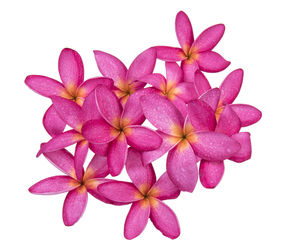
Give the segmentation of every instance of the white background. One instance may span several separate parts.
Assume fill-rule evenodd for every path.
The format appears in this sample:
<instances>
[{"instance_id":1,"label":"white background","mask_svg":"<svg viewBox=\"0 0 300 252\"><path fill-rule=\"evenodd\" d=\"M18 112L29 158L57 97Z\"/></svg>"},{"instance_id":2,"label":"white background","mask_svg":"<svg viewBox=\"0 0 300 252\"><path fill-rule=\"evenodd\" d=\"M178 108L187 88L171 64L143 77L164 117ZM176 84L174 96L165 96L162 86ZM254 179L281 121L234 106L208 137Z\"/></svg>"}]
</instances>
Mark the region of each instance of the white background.
<instances>
[{"instance_id":1,"label":"white background","mask_svg":"<svg viewBox=\"0 0 300 252\"><path fill-rule=\"evenodd\" d=\"M1 1L0 6L1 124L1 167L0 246L3 251L161 251L300 251L300 202L299 94L300 22L298 1L174 1L74 1ZM158 45L177 46L174 24L176 13L183 9L189 16L193 25L195 36L210 25L223 22L226 26L225 35L215 50L233 63L224 72L206 75L213 86L217 86L230 71L240 67L245 70L244 83L236 103L249 103L261 109L263 116L260 122L243 130L252 132L253 159L241 164L227 162L224 178L215 190L205 190L199 182L193 194L184 193L177 199L166 202L176 213L181 225L181 236L173 241L165 237L149 222L144 232L136 239L128 242L123 236L123 225L130 206L118 207L104 204L90 197L86 211L82 219L74 227L64 227L61 216L62 206L65 195L47 196L32 195L27 190L32 184L46 177L61 174L42 157L34 158L40 143L49 139L42 125L42 117L50 102L47 98L37 95L24 85L24 78L30 74L41 74L58 79L57 62L60 50L67 46L77 50L83 58L86 78L100 75L96 66L92 51L96 49L114 54L128 66L137 54L151 46ZM154 164L159 175L165 168L165 158ZM156 71L164 71L163 64L159 62ZM126 174L121 177L127 179Z\"/></svg>"}]
</instances>

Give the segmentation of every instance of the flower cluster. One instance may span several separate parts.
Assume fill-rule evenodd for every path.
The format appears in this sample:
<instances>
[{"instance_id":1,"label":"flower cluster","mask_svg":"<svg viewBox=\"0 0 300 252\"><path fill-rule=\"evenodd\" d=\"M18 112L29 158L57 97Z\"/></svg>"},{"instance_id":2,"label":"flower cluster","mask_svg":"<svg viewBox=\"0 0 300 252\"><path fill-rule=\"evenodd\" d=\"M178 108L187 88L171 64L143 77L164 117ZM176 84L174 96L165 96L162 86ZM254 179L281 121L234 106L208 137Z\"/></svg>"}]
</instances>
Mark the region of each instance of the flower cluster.
<instances>
[{"instance_id":1,"label":"flower cluster","mask_svg":"<svg viewBox=\"0 0 300 252\"><path fill-rule=\"evenodd\" d=\"M250 132L240 132L242 128L256 123L261 117L261 112L253 106L234 103L243 82L243 69L236 69L228 75L217 89L212 87L202 72L220 72L231 64L213 50L224 34L225 27L221 23L205 29L195 40L190 20L182 10L177 14L175 23L176 33L180 47L156 46L148 49L137 56L128 69L118 58L101 51L94 51L96 62L102 76L84 80L84 71L82 59L78 53L71 49L63 49L59 57L58 66L61 82L44 76L30 74L25 81L26 85L41 95L50 98L52 103L44 115L43 124L51 138L47 143L42 143L37 156L42 154L65 175L46 178L29 188L30 193L46 195L68 192L63 207L63 222L68 226L75 224L84 212L89 194L106 203L116 205L132 204L125 222L124 234L127 239L135 238L142 232L150 218L156 228L166 236L173 239L178 237L180 233L179 224L175 214L163 201L177 198L181 191L193 192L199 177L202 185L206 188L215 188L224 174L224 159L242 163L251 157ZM167 153L166 171L157 181L152 162ZM125 165L131 183L106 178L107 175L118 176ZM166 75L153 73L157 58L165 61ZM88 166L84 169L85 160L89 150L95 154ZM157 129L155 131L142 125L146 119ZM65 148L77 144L73 155Z\"/></svg>"}]
</instances>

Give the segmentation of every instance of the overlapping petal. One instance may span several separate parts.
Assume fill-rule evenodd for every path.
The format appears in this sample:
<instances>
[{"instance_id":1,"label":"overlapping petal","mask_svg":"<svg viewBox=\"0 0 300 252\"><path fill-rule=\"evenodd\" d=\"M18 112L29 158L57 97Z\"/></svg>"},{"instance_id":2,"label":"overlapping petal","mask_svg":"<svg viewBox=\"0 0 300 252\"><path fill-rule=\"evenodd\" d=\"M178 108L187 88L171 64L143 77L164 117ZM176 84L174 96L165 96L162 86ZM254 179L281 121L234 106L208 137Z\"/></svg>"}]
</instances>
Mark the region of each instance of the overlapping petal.
<instances>
[{"instance_id":1,"label":"overlapping petal","mask_svg":"<svg viewBox=\"0 0 300 252\"><path fill-rule=\"evenodd\" d=\"M211 89L211 87L207 79L203 73L199 70L196 70L194 73L194 82L198 96L200 96L206 92Z\"/></svg>"},{"instance_id":2,"label":"overlapping petal","mask_svg":"<svg viewBox=\"0 0 300 252\"><path fill-rule=\"evenodd\" d=\"M256 108L250 105L244 104L232 104L231 107L238 116L241 122L241 126L244 127L251 125L259 121L262 115L261 111L260 111Z\"/></svg>"},{"instance_id":3,"label":"overlapping petal","mask_svg":"<svg viewBox=\"0 0 300 252\"><path fill-rule=\"evenodd\" d=\"M172 62L177 61L181 61L183 58L183 50L180 48L171 47L165 46L157 46L155 47L157 54L157 58L168 62L168 61Z\"/></svg>"},{"instance_id":4,"label":"overlapping petal","mask_svg":"<svg viewBox=\"0 0 300 252\"><path fill-rule=\"evenodd\" d=\"M201 160L200 164L199 173L200 181L202 185L206 188L215 188L219 183L222 178L224 171L224 162L222 161L213 161Z\"/></svg>"},{"instance_id":5,"label":"overlapping petal","mask_svg":"<svg viewBox=\"0 0 300 252\"><path fill-rule=\"evenodd\" d=\"M221 71L227 68L230 64L230 62L226 60L219 54L215 52L211 51L207 51L199 53L199 57L198 62L197 60L200 70L207 72L211 72L212 73Z\"/></svg>"},{"instance_id":6,"label":"overlapping petal","mask_svg":"<svg viewBox=\"0 0 300 252\"><path fill-rule=\"evenodd\" d=\"M221 114L216 127L215 132L217 132L225 134L229 136L231 136L239 132L241 127L241 123L239 118L236 113L232 110L230 105L226 105L222 113Z\"/></svg>"},{"instance_id":7,"label":"overlapping petal","mask_svg":"<svg viewBox=\"0 0 300 252\"><path fill-rule=\"evenodd\" d=\"M44 115L43 119L43 123L44 127L50 136L52 136L52 137L61 133L62 133L65 128L66 124L60 117L56 111L53 105L51 105L47 110Z\"/></svg>"},{"instance_id":8,"label":"overlapping petal","mask_svg":"<svg viewBox=\"0 0 300 252\"><path fill-rule=\"evenodd\" d=\"M240 150L230 157L230 160L237 162L243 162L251 158L252 148L251 146L250 133L246 132L242 132L235 134L231 137L238 142L241 146Z\"/></svg>"}]
</instances>

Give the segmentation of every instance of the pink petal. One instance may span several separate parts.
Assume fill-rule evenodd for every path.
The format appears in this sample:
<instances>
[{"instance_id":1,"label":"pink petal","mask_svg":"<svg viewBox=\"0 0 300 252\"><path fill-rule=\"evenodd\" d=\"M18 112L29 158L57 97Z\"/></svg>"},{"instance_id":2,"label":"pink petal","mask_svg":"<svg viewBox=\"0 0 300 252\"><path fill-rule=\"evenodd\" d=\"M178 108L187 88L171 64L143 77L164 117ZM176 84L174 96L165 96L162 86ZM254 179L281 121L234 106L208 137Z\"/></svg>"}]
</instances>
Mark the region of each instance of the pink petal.
<instances>
[{"instance_id":1,"label":"pink petal","mask_svg":"<svg viewBox=\"0 0 300 252\"><path fill-rule=\"evenodd\" d=\"M128 153L128 155L126 163L126 169L128 174L130 178L134 184L139 190L141 193L146 194L154 183L155 183L156 179L155 173L153 168L151 164L145 165L143 164L142 159L142 154L138 151L132 148L129 148Z\"/></svg>"},{"instance_id":2,"label":"pink petal","mask_svg":"<svg viewBox=\"0 0 300 252\"><path fill-rule=\"evenodd\" d=\"M199 70L199 69L195 71L194 76L194 83L198 96L198 97L205 93L207 91L211 89L211 87L207 79L203 73Z\"/></svg>"},{"instance_id":3,"label":"pink petal","mask_svg":"<svg viewBox=\"0 0 300 252\"><path fill-rule=\"evenodd\" d=\"M169 61L172 62L177 61L181 61L183 58L184 53L182 49L180 48L171 47L165 46L157 46L155 47L157 54L157 58L165 61Z\"/></svg>"},{"instance_id":4,"label":"pink petal","mask_svg":"<svg viewBox=\"0 0 300 252\"><path fill-rule=\"evenodd\" d=\"M195 74L196 71L199 70L199 66L197 62L195 61L189 62L185 60L181 62L181 67L183 71L184 77L184 81L187 82L194 82Z\"/></svg>"},{"instance_id":5,"label":"pink petal","mask_svg":"<svg viewBox=\"0 0 300 252\"><path fill-rule=\"evenodd\" d=\"M177 14L175 22L175 26L177 38L179 43L186 53L191 46L194 41L193 31L191 23L187 15L182 11L181 11L177 13Z\"/></svg>"},{"instance_id":6,"label":"pink petal","mask_svg":"<svg viewBox=\"0 0 300 252\"><path fill-rule=\"evenodd\" d=\"M229 74L224 80L221 85L220 88L221 93L220 100L224 106L226 104L231 104L235 99L240 91L243 79L243 70L241 69L237 69Z\"/></svg>"},{"instance_id":7,"label":"pink petal","mask_svg":"<svg viewBox=\"0 0 300 252\"><path fill-rule=\"evenodd\" d=\"M152 187L149 193L152 196L161 200L171 199L175 199L176 198L180 195L180 191L177 186L175 186L168 176L167 172L165 172Z\"/></svg>"},{"instance_id":8,"label":"pink petal","mask_svg":"<svg viewBox=\"0 0 300 252\"><path fill-rule=\"evenodd\" d=\"M39 94L43 96L49 97L54 96L59 96L63 93L65 89L61 83L55 80L48 77L37 75L28 75L25 80L25 84L34 91Z\"/></svg>"},{"instance_id":9,"label":"pink petal","mask_svg":"<svg viewBox=\"0 0 300 252\"><path fill-rule=\"evenodd\" d=\"M167 62L165 63L166 71L166 76L167 82L171 82L176 84L183 81L183 73L181 69L177 63L175 62Z\"/></svg>"},{"instance_id":10,"label":"pink petal","mask_svg":"<svg viewBox=\"0 0 300 252\"><path fill-rule=\"evenodd\" d=\"M149 48L138 55L132 63L129 68L127 74L127 80L133 81L140 80L138 79L153 72L155 66L156 60L156 49L154 48Z\"/></svg>"},{"instance_id":11,"label":"pink petal","mask_svg":"<svg viewBox=\"0 0 300 252\"><path fill-rule=\"evenodd\" d=\"M82 111L80 106L71 100L56 96L54 96L50 99L52 99L53 105L56 111L63 121L69 125L69 126L78 131L80 131L82 126L83 120L83 116Z\"/></svg>"},{"instance_id":12,"label":"pink petal","mask_svg":"<svg viewBox=\"0 0 300 252\"><path fill-rule=\"evenodd\" d=\"M197 135L197 139L191 144L194 150L196 155L203 159L211 161L221 161L226 159L232 156L239 151L241 147L239 143L233 139L228 136L224 134L213 132L198 132L193 134Z\"/></svg>"},{"instance_id":13,"label":"pink petal","mask_svg":"<svg viewBox=\"0 0 300 252\"><path fill-rule=\"evenodd\" d=\"M188 102L192 100L198 99L197 94L193 83L189 82L182 82L178 84L177 83L176 90L176 96L182 99L183 101Z\"/></svg>"},{"instance_id":14,"label":"pink petal","mask_svg":"<svg viewBox=\"0 0 300 252\"><path fill-rule=\"evenodd\" d=\"M159 130L165 133L173 135L174 133L176 136L175 128L182 127L184 120L181 114L175 106L168 100L164 98L157 94L151 94L146 96L142 96L140 100L145 116L150 122L152 124Z\"/></svg>"},{"instance_id":15,"label":"pink petal","mask_svg":"<svg viewBox=\"0 0 300 252\"><path fill-rule=\"evenodd\" d=\"M66 87L69 85L74 85L78 86L83 82L84 78L84 72L83 63L81 58L79 54L75 51L71 49L67 48L66 48L62 50L62 51L59 58L58 69L59 67L59 73L62 81Z\"/></svg>"},{"instance_id":16,"label":"pink petal","mask_svg":"<svg viewBox=\"0 0 300 252\"><path fill-rule=\"evenodd\" d=\"M243 162L251 158L252 148L251 149L251 144L250 133L246 132L241 132L232 136L232 138L238 142L241 146L240 150L232 156L231 155L230 160L237 162Z\"/></svg>"},{"instance_id":17,"label":"pink petal","mask_svg":"<svg viewBox=\"0 0 300 252\"><path fill-rule=\"evenodd\" d=\"M228 67L230 64L230 62L225 60L222 56L215 52L210 51L206 51L199 54L199 60L197 61L199 65L200 70L207 72L211 72L212 73L221 71Z\"/></svg>"},{"instance_id":18,"label":"pink petal","mask_svg":"<svg viewBox=\"0 0 300 252\"><path fill-rule=\"evenodd\" d=\"M66 197L64 202L63 209L63 220L65 225L67 226L71 226L73 225L80 219L84 212L87 204L88 196L86 188L82 186L78 188L69 192Z\"/></svg>"},{"instance_id":19,"label":"pink petal","mask_svg":"<svg viewBox=\"0 0 300 252\"><path fill-rule=\"evenodd\" d=\"M152 199L151 203L151 207L150 218L156 228L162 232L162 234L172 239L173 239L177 238L180 234L180 228L178 220L174 212L165 204L159 200L157 199Z\"/></svg>"},{"instance_id":20,"label":"pink petal","mask_svg":"<svg viewBox=\"0 0 300 252\"><path fill-rule=\"evenodd\" d=\"M112 142L111 142L109 147L108 154L108 166L110 173L112 176L116 176L120 174L125 164L125 163L127 156L127 142L124 133L122 133Z\"/></svg>"},{"instance_id":21,"label":"pink petal","mask_svg":"<svg viewBox=\"0 0 300 252\"><path fill-rule=\"evenodd\" d=\"M112 89L114 84L113 80L109 78L103 77L96 77L87 80L81 84L78 91L78 95L82 96L80 97L85 97L91 92L99 85L103 85L110 89Z\"/></svg>"},{"instance_id":22,"label":"pink petal","mask_svg":"<svg viewBox=\"0 0 300 252\"><path fill-rule=\"evenodd\" d=\"M127 70L127 69L123 63L117 58L116 57L104 52L100 51L94 51L94 53L97 65L99 70L104 77L108 77L112 79L116 82L120 80L120 79L124 80L126 78Z\"/></svg>"},{"instance_id":23,"label":"pink petal","mask_svg":"<svg viewBox=\"0 0 300 252\"><path fill-rule=\"evenodd\" d=\"M58 194L70 191L71 190L81 185L78 182L72 178L68 176L53 176L55 177L50 177L40 181L29 188L29 192L36 194L47 195Z\"/></svg>"},{"instance_id":24,"label":"pink petal","mask_svg":"<svg viewBox=\"0 0 300 252\"><path fill-rule=\"evenodd\" d=\"M149 151L154 150L160 147L162 143L162 138L154 131L150 129L143 126L135 125L131 125L133 126L126 127L124 130L126 138L127 141L130 146L140 151Z\"/></svg>"},{"instance_id":25,"label":"pink petal","mask_svg":"<svg viewBox=\"0 0 300 252\"><path fill-rule=\"evenodd\" d=\"M104 86L98 86L95 91L96 93L96 102L100 113L107 122L113 126L119 127L119 121L121 116L122 108L120 103L118 99L113 92L106 87Z\"/></svg>"},{"instance_id":26,"label":"pink petal","mask_svg":"<svg viewBox=\"0 0 300 252\"><path fill-rule=\"evenodd\" d=\"M222 113L221 114L216 127L215 132L217 132L225 134L229 136L231 136L234 134L239 132L241 127L241 123L239 118L235 112L231 109L230 105L226 105Z\"/></svg>"},{"instance_id":27,"label":"pink petal","mask_svg":"<svg viewBox=\"0 0 300 252\"><path fill-rule=\"evenodd\" d=\"M176 97L172 100L171 101L173 104L179 111L183 117L184 119L187 115L187 104L181 99L182 98Z\"/></svg>"},{"instance_id":28,"label":"pink petal","mask_svg":"<svg viewBox=\"0 0 300 252\"><path fill-rule=\"evenodd\" d=\"M48 133L48 134L52 136L52 137L61 133L64 131L66 124L60 117L57 113L53 105L51 105L45 113L43 119L43 123L44 127Z\"/></svg>"},{"instance_id":29,"label":"pink petal","mask_svg":"<svg viewBox=\"0 0 300 252\"><path fill-rule=\"evenodd\" d=\"M241 122L241 126L244 127L251 125L257 122L261 119L262 113L256 108L250 105L242 104L234 104L230 106L238 116L239 117Z\"/></svg>"},{"instance_id":30,"label":"pink petal","mask_svg":"<svg viewBox=\"0 0 300 252\"><path fill-rule=\"evenodd\" d=\"M89 143L89 147L95 154L103 156L106 156L108 151L109 143L103 144L97 144Z\"/></svg>"},{"instance_id":31,"label":"pink petal","mask_svg":"<svg viewBox=\"0 0 300 252\"><path fill-rule=\"evenodd\" d=\"M133 203L126 218L124 229L124 235L126 239L132 239L138 236L145 228L148 221L148 219L150 215L150 205L148 200L144 200Z\"/></svg>"},{"instance_id":32,"label":"pink petal","mask_svg":"<svg viewBox=\"0 0 300 252\"><path fill-rule=\"evenodd\" d=\"M221 39L223 35L225 30L225 26L222 24L218 24L213 26L212 26L203 31L197 38L193 44L193 47L195 47L201 52L212 50L218 43Z\"/></svg>"},{"instance_id":33,"label":"pink petal","mask_svg":"<svg viewBox=\"0 0 300 252\"><path fill-rule=\"evenodd\" d=\"M133 184L128 182L115 181L111 181L99 185L98 188L99 193L104 197L115 202L124 203L131 203L143 199L143 196L139 191Z\"/></svg>"},{"instance_id":34,"label":"pink petal","mask_svg":"<svg viewBox=\"0 0 300 252\"><path fill-rule=\"evenodd\" d=\"M84 175L84 179L102 178L106 177L109 173L108 169L107 158L106 156L102 156L95 154L88 166Z\"/></svg>"},{"instance_id":35,"label":"pink petal","mask_svg":"<svg viewBox=\"0 0 300 252\"><path fill-rule=\"evenodd\" d=\"M199 98L199 100L203 101L209 105L212 109L214 111L216 111L219 103L220 97L220 92L219 88L215 88L211 89L202 94Z\"/></svg>"},{"instance_id":36,"label":"pink petal","mask_svg":"<svg viewBox=\"0 0 300 252\"><path fill-rule=\"evenodd\" d=\"M93 90L85 99L83 104L81 108L82 108L83 122L88 122L86 121L98 119L104 120L101 115L99 111L96 103L95 90Z\"/></svg>"},{"instance_id":37,"label":"pink petal","mask_svg":"<svg viewBox=\"0 0 300 252\"><path fill-rule=\"evenodd\" d=\"M199 173L200 181L202 185L206 188L215 188L219 183L222 178L224 171L224 162L222 161L211 161L201 160L200 164Z\"/></svg>"},{"instance_id":38,"label":"pink petal","mask_svg":"<svg viewBox=\"0 0 300 252\"><path fill-rule=\"evenodd\" d=\"M167 159L167 169L168 175L171 180L180 190L184 191L193 192L197 182L198 176L197 165L195 155L193 150L187 140L182 140L176 147L169 151Z\"/></svg>"},{"instance_id":39,"label":"pink petal","mask_svg":"<svg viewBox=\"0 0 300 252\"><path fill-rule=\"evenodd\" d=\"M139 80L144 82L150 84L157 89L162 91L165 90L166 85L166 81L165 77L161 74L155 73L147 75L146 75L139 79Z\"/></svg>"},{"instance_id":40,"label":"pink petal","mask_svg":"<svg viewBox=\"0 0 300 252\"><path fill-rule=\"evenodd\" d=\"M76 176L78 180L81 180L83 175L83 166L88 152L89 146L88 141L84 140L79 142L78 142L75 149L74 160Z\"/></svg>"},{"instance_id":41,"label":"pink petal","mask_svg":"<svg viewBox=\"0 0 300 252\"><path fill-rule=\"evenodd\" d=\"M191 123L197 132L198 131L214 131L216 125L216 121L214 112L208 104L200 100L195 100L188 103L188 115Z\"/></svg>"}]
</instances>

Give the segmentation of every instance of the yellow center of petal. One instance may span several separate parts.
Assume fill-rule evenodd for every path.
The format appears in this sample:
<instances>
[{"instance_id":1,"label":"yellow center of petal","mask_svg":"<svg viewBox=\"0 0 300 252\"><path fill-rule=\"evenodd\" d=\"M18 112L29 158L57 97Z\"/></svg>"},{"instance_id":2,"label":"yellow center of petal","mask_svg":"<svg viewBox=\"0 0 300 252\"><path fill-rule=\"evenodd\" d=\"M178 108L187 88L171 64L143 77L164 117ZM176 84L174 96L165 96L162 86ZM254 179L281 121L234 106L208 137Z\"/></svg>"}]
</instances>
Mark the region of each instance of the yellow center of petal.
<instances>
[{"instance_id":1,"label":"yellow center of petal","mask_svg":"<svg viewBox=\"0 0 300 252\"><path fill-rule=\"evenodd\" d=\"M215 116L217 121L219 120L220 116L224 109L225 108L222 104L222 102L219 102L218 106L215 112Z\"/></svg>"},{"instance_id":2,"label":"yellow center of petal","mask_svg":"<svg viewBox=\"0 0 300 252\"><path fill-rule=\"evenodd\" d=\"M87 93L85 89L83 88L77 88L77 86L73 83L69 83L65 86L67 87L63 89L60 95L62 97L67 99L72 100L75 102L80 106L82 106L85 96L86 98Z\"/></svg>"}]
</instances>

